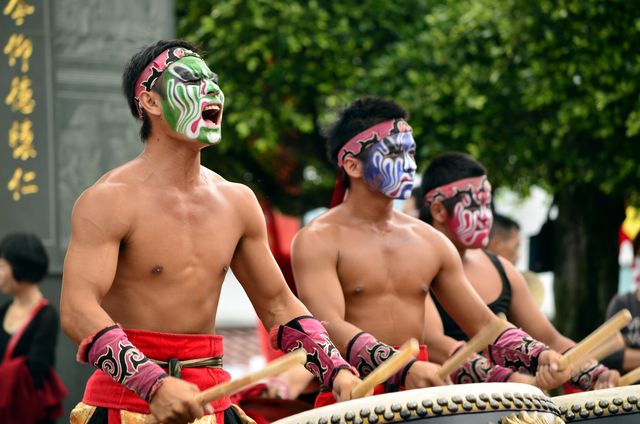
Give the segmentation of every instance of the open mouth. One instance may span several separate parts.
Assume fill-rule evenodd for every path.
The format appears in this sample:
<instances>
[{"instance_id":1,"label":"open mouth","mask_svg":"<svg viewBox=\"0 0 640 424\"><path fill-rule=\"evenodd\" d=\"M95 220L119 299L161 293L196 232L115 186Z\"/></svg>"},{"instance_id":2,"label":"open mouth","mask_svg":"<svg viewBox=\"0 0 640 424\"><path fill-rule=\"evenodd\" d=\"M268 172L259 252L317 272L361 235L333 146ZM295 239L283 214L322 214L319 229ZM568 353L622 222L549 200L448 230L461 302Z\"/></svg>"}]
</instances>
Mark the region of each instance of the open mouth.
<instances>
[{"instance_id":1,"label":"open mouth","mask_svg":"<svg viewBox=\"0 0 640 424\"><path fill-rule=\"evenodd\" d=\"M202 113L202 117L209 127L215 127L213 126L219 127L221 123L222 111L221 104L217 103L210 103L203 107Z\"/></svg>"}]
</instances>

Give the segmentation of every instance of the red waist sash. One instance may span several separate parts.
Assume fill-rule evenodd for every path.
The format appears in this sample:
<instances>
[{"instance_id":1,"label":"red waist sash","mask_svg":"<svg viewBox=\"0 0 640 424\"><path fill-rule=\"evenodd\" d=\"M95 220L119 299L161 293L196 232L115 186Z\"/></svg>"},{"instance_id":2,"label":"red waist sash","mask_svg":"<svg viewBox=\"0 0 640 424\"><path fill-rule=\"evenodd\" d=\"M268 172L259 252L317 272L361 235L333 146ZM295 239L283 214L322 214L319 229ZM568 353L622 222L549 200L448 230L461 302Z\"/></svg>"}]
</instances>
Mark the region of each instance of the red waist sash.
<instances>
[{"instance_id":1,"label":"red waist sash","mask_svg":"<svg viewBox=\"0 0 640 424\"><path fill-rule=\"evenodd\" d=\"M156 332L141 330L124 330L131 342L148 357L156 360L167 361L171 358L182 360L223 356L223 337L218 335L184 334L177 334ZM134 393L115 381L100 370L96 370L87 382L83 399L84 403L89 405L114 409L122 409L134 412L149 414L149 405ZM220 368L182 368L181 378L196 385L202 390L230 380L229 373ZM216 419L226 409L232 405L228 396L210 403L216 413Z\"/></svg>"},{"instance_id":2,"label":"red waist sash","mask_svg":"<svg viewBox=\"0 0 640 424\"><path fill-rule=\"evenodd\" d=\"M314 408L334 404L336 403L336 399L333 396L332 392L328 391L326 392L320 392L316 398ZM420 345L418 355L417 353L416 359L420 361L428 361L428 350L426 345ZM385 394L386 390L386 387L383 383L374 387L373 395ZM394 348L399 349L399 346L394 346ZM404 386L399 389L404 390Z\"/></svg>"}]
</instances>

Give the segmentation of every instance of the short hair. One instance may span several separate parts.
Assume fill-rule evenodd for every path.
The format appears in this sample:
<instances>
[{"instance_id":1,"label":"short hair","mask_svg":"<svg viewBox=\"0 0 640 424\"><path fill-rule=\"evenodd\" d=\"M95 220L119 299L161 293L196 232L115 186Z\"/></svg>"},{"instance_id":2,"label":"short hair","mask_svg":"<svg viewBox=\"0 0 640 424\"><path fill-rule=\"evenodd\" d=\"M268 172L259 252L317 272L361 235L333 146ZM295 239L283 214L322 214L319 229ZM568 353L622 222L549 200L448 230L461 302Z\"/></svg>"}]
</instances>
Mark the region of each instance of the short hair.
<instances>
[{"instance_id":1,"label":"short hair","mask_svg":"<svg viewBox=\"0 0 640 424\"><path fill-rule=\"evenodd\" d=\"M490 239L498 236L504 239L509 237L509 233L514 230L519 232L520 226L516 221L509 217L498 213L493 213L493 223L490 235Z\"/></svg>"},{"instance_id":2,"label":"short hair","mask_svg":"<svg viewBox=\"0 0 640 424\"><path fill-rule=\"evenodd\" d=\"M331 163L337 164L337 156L341 148L353 137L359 133L379 123L393 119L408 119L408 112L401 106L393 100L370 96L358 99L345 109L340 112L338 119L326 132L325 136L327 141L326 145L328 157Z\"/></svg>"},{"instance_id":3,"label":"short hair","mask_svg":"<svg viewBox=\"0 0 640 424\"><path fill-rule=\"evenodd\" d=\"M432 190L438 187L467 178L482 176L488 173L482 164L469 155L461 152L445 152L435 157L431 162L422 175L421 190L421 198L424 199L424 196ZM428 209L421 200L420 219L428 223L432 223L432 218L429 207ZM457 198L443 200L443 204L450 214Z\"/></svg>"},{"instance_id":4,"label":"short hair","mask_svg":"<svg viewBox=\"0 0 640 424\"><path fill-rule=\"evenodd\" d=\"M36 235L29 233L16 232L5 236L0 243L0 258L4 258L11 266L13 277L18 283L26 282L35 283L40 283L46 275L48 268L49 259L45 249L41 241Z\"/></svg>"},{"instance_id":5,"label":"short hair","mask_svg":"<svg viewBox=\"0 0 640 424\"><path fill-rule=\"evenodd\" d=\"M122 85L123 93L127 100L131 113L135 118L139 118L139 115L135 99L135 93L136 83L139 77L147 65L154 59L164 51L173 47L182 47L195 52L199 52L196 46L184 40L161 40L146 46L132 56L126 65L123 74ZM151 130L151 124L145 111L142 111L142 125L140 129L140 137L143 142L148 138ZM163 94L159 89L160 84L156 83L152 89L162 95Z\"/></svg>"}]
</instances>

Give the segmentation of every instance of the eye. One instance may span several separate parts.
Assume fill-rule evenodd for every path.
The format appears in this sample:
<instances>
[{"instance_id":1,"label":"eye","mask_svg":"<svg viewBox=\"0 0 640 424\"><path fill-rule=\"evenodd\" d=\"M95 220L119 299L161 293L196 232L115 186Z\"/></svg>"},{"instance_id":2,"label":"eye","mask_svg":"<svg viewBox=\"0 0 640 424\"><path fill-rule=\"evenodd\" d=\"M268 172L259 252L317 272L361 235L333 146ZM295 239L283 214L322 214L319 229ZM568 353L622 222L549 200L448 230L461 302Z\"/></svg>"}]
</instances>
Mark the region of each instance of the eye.
<instances>
[{"instance_id":1,"label":"eye","mask_svg":"<svg viewBox=\"0 0 640 424\"><path fill-rule=\"evenodd\" d=\"M186 83L196 83L201 80L201 76L195 74L188 68L180 66L175 66L174 71L180 79Z\"/></svg>"}]
</instances>

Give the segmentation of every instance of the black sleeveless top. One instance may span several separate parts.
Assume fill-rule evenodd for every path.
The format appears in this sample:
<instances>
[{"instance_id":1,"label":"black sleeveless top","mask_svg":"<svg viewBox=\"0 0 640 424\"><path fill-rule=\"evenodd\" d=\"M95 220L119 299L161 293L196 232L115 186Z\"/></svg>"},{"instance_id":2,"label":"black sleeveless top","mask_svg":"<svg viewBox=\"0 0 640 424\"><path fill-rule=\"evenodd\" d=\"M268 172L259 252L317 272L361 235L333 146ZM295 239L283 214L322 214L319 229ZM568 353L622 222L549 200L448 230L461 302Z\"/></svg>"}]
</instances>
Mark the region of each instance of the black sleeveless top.
<instances>
[{"instance_id":1,"label":"black sleeveless top","mask_svg":"<svg viewBox=\"0 0 640 424\"><path fill-rule=\"evenodd\" d=\"M499 273L502 283L502 291L495 301L487 305L494 314L503 313L508 316L511 300L511 286L503 266L497 256L487 251L482 250L490 259ZM445 334L457 340L467 341L469 339L466 335L455 322L446 312L432 291L432 297L440 315L443 325Z\"/></svg>"}]
</instances>

